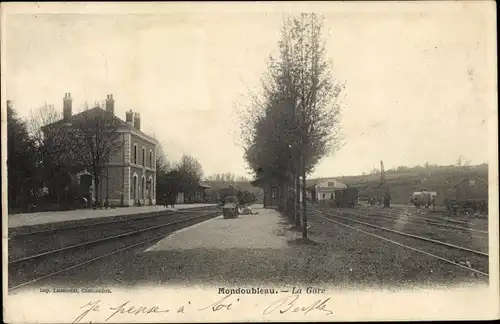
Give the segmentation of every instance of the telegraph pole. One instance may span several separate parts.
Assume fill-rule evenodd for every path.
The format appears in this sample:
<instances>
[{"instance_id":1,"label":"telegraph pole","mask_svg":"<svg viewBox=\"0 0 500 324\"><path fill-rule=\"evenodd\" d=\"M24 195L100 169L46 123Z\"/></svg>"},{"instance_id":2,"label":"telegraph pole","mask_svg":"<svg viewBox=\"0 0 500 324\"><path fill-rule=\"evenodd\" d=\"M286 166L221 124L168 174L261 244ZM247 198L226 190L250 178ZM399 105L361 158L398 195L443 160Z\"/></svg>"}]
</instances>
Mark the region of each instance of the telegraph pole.
<instances>
[{"instance_id":1,"label":"telegraph pole","mask_svg":"<svg viewBox=\"0 0 500 324\"><path fill-rule=\"evenodd\" d=\"M380 182L382 186L385 182L385 174L383 161L380 161L381 169L381 177Z\"/></svg>"}]
</instances>

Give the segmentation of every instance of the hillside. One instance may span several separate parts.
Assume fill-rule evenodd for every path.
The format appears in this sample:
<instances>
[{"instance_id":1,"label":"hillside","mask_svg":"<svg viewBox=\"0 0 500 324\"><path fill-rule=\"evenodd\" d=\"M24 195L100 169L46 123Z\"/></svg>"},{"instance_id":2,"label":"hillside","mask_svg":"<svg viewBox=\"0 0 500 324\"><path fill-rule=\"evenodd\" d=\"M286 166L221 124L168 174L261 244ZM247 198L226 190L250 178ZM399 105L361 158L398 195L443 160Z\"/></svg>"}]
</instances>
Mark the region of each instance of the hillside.
<instances>
[{"instance_id":1,"label":"hillside","mask_svg":"<svg viewBox=\"0 0 500 324\"><path fill-rule=\"evenodd\" d=\"M391 188L393 203L398 204L404 204L408 203L408 198L414 191L418 191L422 188L427 188L428 191L435 191L439 194L436 199L436 204L441 204L449 189L464 179L478 177L488 182L488 164L481 164L481 165L457 167L458 166L419 166L411 168L403 167L387 170L385 173L386 182L384 187L380 187L380 172L374 173L367 175L337 177L338 180L349 186L359 188L361 195L378 196L388 187Z\"/></svg>"},{"instance_id":2,"label":"hillside","mask_svg":"<svg viewBox=\"0 0 500 324\"><path fill-rule=\"evenodd\" d=\"M488 164L482 164L480 165L456 167L452 165L446 166L428 165L430 166L402 167L386 170L385 175L385 186L380 186L380 172L375 172L365 175L334 177L339 181L344 183L350 187L355 187L359 189L360 195L369 196L382 196L386 188L390 188L392 195L392 202L395 204L407 204L412 193L425 187L429 191L433 191L437 192L436 203L441 204L451 188L466 178L473 178L478 177L488 182ZM207 192L214 193L222 188L226 188L230 185L239 190L246 190L255 194L258 200L261 201L263 196L262 190L251 185L249 181L240 181L206 180L203 182L211 187ZM328 178L314 179L308 179L308 183L313 183Z\"/></svg>"}]
</instances>

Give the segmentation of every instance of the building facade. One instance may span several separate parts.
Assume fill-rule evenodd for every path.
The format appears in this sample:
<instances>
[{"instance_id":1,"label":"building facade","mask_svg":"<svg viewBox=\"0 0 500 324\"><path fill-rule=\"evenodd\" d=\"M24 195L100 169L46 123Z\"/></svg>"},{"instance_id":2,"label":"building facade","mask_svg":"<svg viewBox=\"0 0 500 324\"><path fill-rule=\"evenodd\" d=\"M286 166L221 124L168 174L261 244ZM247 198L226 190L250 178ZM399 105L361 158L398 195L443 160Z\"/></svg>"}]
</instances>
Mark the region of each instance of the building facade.
<instances>
[{"instance_id":1,"label":"building facade","mask_svg":"<svg viewBox=\"0 0 500 324\"><path fill-rule=\"evenodd\" d=\"M335 190L343 189L347 188L347 185L333 178L328 178L324 179L314 179L306 182L306 199L310 201L319 202L323 202L335 199ZM302 201L302 191L300 194L300 201Z\"/></svg>"},{"instance_id":2,"label":"building facade","mask_svg":"<svg viewBox=\"0 0 500 324\"><path fill-rule=\"evenodd\" d=\"M471 177L463 179L458 183L454 185L454 189L452 193L457 201L488 201L488 184L487 180L482 179L478 177Z\"/></svg>"},{"instance_id":3,"label":"building facade","mask_svg":"<svg viewBox=\"0 0 500 324\"><path fill-rule=\"evenodd\" d=\"M124 121L114 115L114 99L112 95L107 96L105 110L99 107L93 108L74 115L72 113L72 99L68 92L63 99L63 120L42 127L45 137L53 125L65 123L70 125L72 121L94 115L98 116L104 111L112 115L114 120L118 126L115 130L118 134L116 141L117 148L113 151L100 176L99 191L99 197L96 197L96 185L90 170L84 169L71 174L72 178L80 187L82 192L88 192L91 199L98 202L107 202L111 205L122 205L127 206L156 204L156 152L157 140L141 131L141 124L140 115L131 111L126 112L126 120Z\"/></svg>"},{"instance_id":4,"label":"building facade","mask_svg":"<svg viewBox=\"0 0 500 324\"><path fill-rule=\"evenodd\" d=\"M282 187L277 180L273 179L258 179L251 182L253 186L263 188L263 208L278 208L279 198L282 193Z\"/></svg>"},{"instance_id":5,"label":"building facade","mask_svg":"<svg viewBox=\"0 0 500 324\"><path fill-rule=\"evenodd\" d=\"M328 178L326 179L317 179L307 180L306 185L306 200L313 202L323 202L335 199L335 190L343 189L347 188L347 185L333 178ZM264 208L276 208L281 200L287 193L289 194L296 189L292 186L286 186L275 179L259 179L252 182L251 184L255 186L263 189L264 195L263 200ZM302 183L301 183L299 195L299 201L302 202Z\"/></svg>"}]
</instances>

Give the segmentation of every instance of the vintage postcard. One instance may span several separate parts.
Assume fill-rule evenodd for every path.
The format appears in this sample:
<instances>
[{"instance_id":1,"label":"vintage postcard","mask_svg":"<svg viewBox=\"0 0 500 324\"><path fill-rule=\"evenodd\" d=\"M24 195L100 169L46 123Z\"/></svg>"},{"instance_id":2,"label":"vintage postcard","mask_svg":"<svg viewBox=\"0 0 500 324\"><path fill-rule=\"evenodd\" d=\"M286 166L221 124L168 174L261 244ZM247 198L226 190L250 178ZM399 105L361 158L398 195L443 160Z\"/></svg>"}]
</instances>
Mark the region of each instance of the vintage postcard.
<instances>
[{"instance_id":1,"label":"vintage postcard","mask_svg":"<svg viewBox=\"0 0 500 324\"><path fill-rule=\"evenodd\" d=\"M141 2L1 3L1 20L3 315L7 323L282 322L499 319L498 137L496 30L494 1L413 2Z\"/></svg>"}]
</instances>

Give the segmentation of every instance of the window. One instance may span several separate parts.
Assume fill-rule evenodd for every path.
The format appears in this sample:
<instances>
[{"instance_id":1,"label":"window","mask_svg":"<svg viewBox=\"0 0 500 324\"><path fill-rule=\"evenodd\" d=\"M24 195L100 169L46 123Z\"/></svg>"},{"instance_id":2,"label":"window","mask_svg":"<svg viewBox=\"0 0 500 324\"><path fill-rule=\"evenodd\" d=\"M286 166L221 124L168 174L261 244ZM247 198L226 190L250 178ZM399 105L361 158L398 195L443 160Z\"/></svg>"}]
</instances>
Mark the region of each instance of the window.
<instances>
[{"instance_id":1,"label":"window","mask_svg":"<svg viewBox=\"0 0 500 324\"><path fill-rule=\"evenodd\" d=\"M153 155L152 150L150 150L149 154L149 158L150 164L149 162L150 167L153 167Z\"/></svg>"},{"instance_id":2,"label":"window","mask_svg":"<svg viewBox=\"0 0 500 324\"><path fill-rule=\"evenodd\" d=\"M145 167L146 163L146 159L145 161L146 156L145 153L146 151L144 147L142 149L142 163Z\"/></svg>"},{"instance_id":3,"label":"window","mask_svg":"<svg viewBox=\"0 0 500 324\"><path fill-rule=\"evenodd\" d=\"M335 182L328 182L328 187L334 187L335 186Z\"/></svg>"},{"instance_id":4,"label":"window","mask_svg":"<svg viewBox=\"0 0 500 324\"><path fill-rule=\"evenodd\" d=\"M322 196L323 199L325 199L325 193L323 193Z\"/></svg>"},{"instance_id":5,"label":"window","mask_svg":"<svg viewBox=\"0 0 500 324\"><path fill-rule=\"evenodd\" d=\"M334 198L334 193L331 193L330 195L330 199L333 200Z\"/></svg>"},{"instance_id":6,"label":"window","mask_svg":"<svg viewBox=\"0 0 500 324\"><path fill-rule=\"evenodd\" d=\"M137 146L138 145L134 144L133 159L133 163L136 164L137 164Z\"/></svg>"},{"instance_id":7,"label":"window","mask_svg":"<svg viewBox=\"0 0 500 324\"><path fill-rule=\"evenodd\" d=\"M272 193L271 191L272 197L272 198L276 198L277 196L277 188L272 188Z\"/></svg>"}]
</instances>

